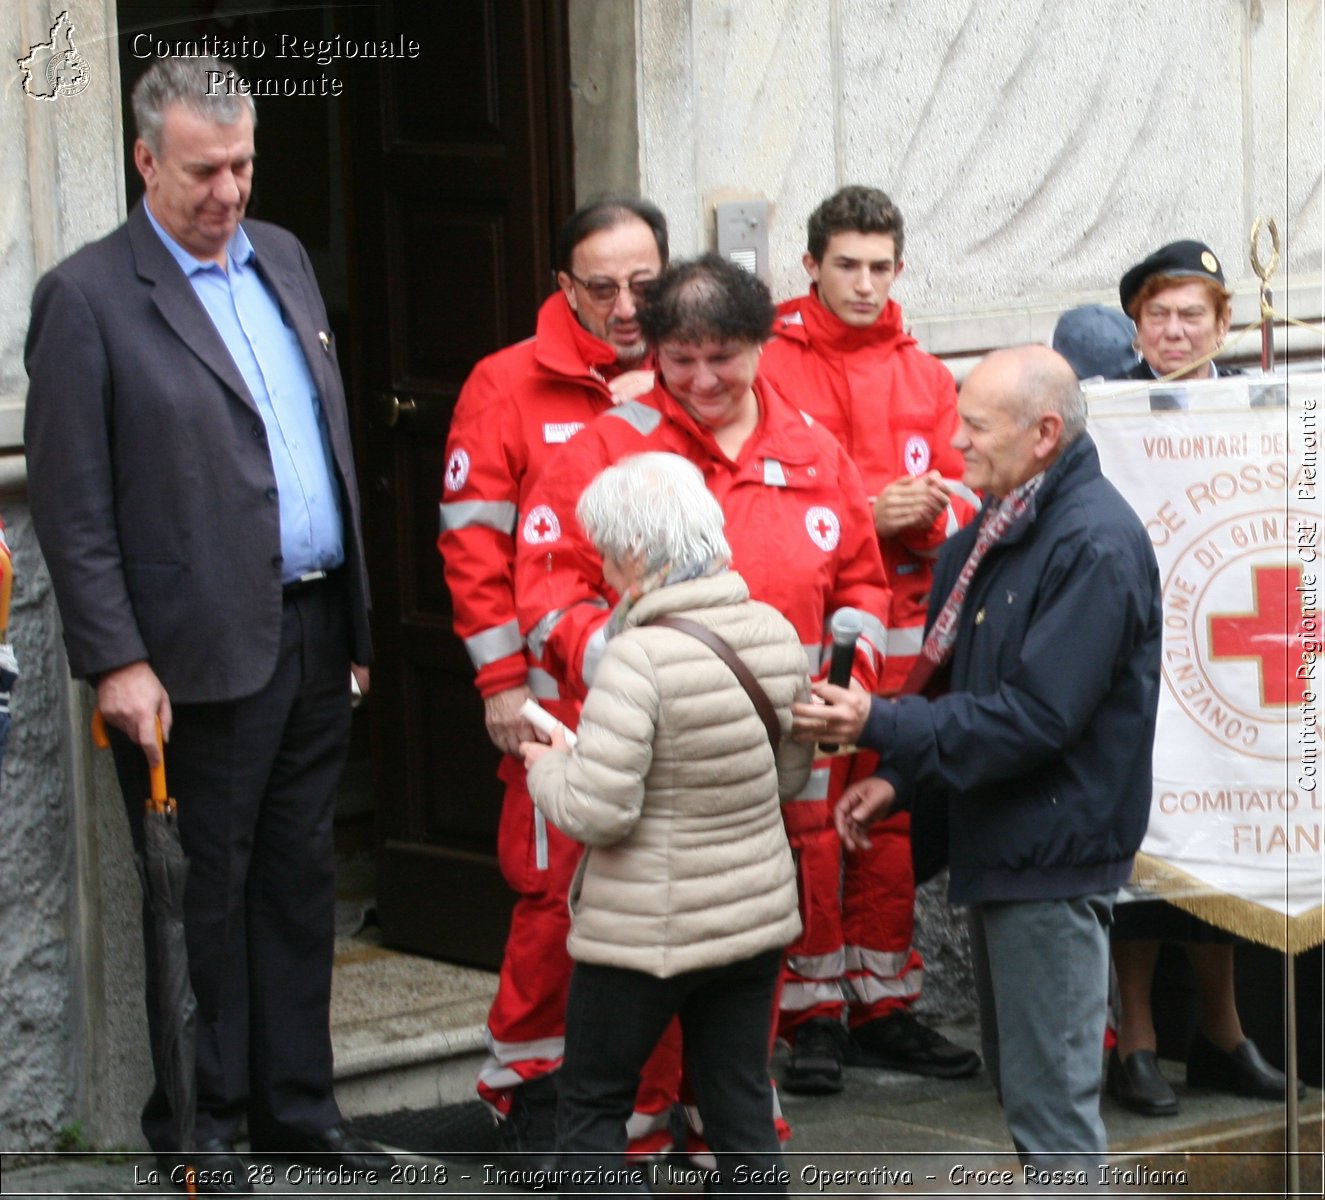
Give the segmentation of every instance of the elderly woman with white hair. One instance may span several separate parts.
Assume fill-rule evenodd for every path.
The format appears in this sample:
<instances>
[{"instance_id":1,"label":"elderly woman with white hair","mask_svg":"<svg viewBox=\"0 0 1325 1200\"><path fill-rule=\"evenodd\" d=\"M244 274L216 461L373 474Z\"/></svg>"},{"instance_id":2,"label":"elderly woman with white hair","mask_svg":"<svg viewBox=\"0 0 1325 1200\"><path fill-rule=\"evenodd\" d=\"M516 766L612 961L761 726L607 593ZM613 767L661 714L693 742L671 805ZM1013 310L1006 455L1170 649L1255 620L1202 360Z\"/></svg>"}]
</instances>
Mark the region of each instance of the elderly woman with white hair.
<instances>
[{"instance_id":1,"label":"elderly woman with white hair","mask_svg":"<svg viewBox=\"0 0 1325 1200\"><path fill-rule=\"evenodd\" d=\"M627 1130L642 1066L673 1016L680 1017L691 1078L709 1144L720 1156L723 1189L740 1189L743 1179L765 1192L780 1158L768 1064L773 1006L782 950L801 931L793 863L779 808L809 777L810 751L790 740L790 705L809 696L806 658L797 632L776 609L751 599L744 579L731 569L722 511L696 467L674 454L648 453L626 459L598 475L580 497L575 515L603 559L605 576L621 598L608 625L609 639L584 705L574 750L557 731L550 745L523 743L530 792L544 816L587 848L571 890L572 930L567 943L574 965L567 1006L565 1056L561 1073L556 1143L568 1169L592 1165L624 1174Z\"/></svg>"}]
</instances>

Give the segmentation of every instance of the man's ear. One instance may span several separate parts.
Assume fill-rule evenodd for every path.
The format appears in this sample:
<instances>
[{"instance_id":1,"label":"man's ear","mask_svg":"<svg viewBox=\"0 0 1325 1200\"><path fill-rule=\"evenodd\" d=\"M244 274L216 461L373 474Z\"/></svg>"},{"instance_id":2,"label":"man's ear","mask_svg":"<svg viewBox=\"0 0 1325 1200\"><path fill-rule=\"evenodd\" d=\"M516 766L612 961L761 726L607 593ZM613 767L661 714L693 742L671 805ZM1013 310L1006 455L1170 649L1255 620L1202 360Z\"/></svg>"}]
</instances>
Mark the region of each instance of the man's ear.
<instances>
[{"instance_id":1,"label":"man's ear","mask_svg":"<svg viewBox=\"0 0 1325 1200\"><path fill-rule=\"evenodd\" d=\"M905 267L904 261L899 259L895 265L895 277L900 277Z\"/></svg>"},{"instance_id":2,"label":"man's ear","mask_svg":"<svg viewBox=\"0 0 1325 1200\"><path fill-rule=\"evenodd\" d=\"M1037 441L1034 448L1036 459L1049 460L1055 457L1061 448L1064 425L1063 418L1058 413L1050 411L1040 414L1037 420Z\"/></svg>"},{"instance_id":3,"label":"man's ear","mask_svg":"<svg viewBox=\"0 0 1325 1200\"><path fill-rule=\"evenodd\" d=\"M151 150L142 138L136 138L133 148L134 164L146 185L150 186L156 177L158 170L158 165L156 159Z\"/></svg>"},{"instance_id":4,"label":"man's ear","mask_svg":"<svg viewBox=\"0 0 1325 1200\"><path fill-rule=\"evenodd\" d=\"M577 298L573 281L565 271L558 271L556 277L557 282L573 312L578 312Z\"/></svg>"},{"instance_id":5,"label":"man's ear","mask_svg":"<svg viewBox=\"0 0 1325 1200\"><path fill-rule=\"evenodd\" d=\"M817 284L819 281L820 265L808 251L803 256L803 264L812 282Z\"/></svg>"}]
</instances>

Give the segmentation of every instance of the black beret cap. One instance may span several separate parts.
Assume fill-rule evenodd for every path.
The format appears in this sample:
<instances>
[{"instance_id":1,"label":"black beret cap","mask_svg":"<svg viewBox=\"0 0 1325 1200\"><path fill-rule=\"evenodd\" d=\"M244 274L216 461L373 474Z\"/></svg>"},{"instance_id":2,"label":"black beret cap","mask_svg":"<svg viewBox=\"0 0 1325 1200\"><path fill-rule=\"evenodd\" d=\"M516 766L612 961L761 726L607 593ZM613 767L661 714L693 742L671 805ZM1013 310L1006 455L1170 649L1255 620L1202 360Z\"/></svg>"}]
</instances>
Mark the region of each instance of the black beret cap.
<instances>
[{"instance_id":1,"label":"black beret cap","mask_svg":"<svg viewBox=\"0 0 1325 1200\"><path fill-rule=\"evenodd\" d=\"M1122 277L1119 288L1121 306L1125 312L1130 312L1130 305L1148 278L1157 275L1198 278L1212 281L1224 288L1224 276L1219 260L1206 244L1192 240L1182 240L1165 245L1129 269Z\"/></svg>"}]
</instances>

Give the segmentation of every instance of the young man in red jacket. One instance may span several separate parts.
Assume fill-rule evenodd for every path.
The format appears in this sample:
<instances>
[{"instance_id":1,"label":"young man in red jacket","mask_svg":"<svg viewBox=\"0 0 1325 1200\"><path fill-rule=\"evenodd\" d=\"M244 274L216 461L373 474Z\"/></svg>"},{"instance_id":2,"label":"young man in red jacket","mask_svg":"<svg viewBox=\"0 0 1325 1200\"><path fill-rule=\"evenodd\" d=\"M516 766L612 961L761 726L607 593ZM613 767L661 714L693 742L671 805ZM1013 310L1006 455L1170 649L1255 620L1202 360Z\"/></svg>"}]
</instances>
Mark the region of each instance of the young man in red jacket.
<instances>
[{"instance_id":1,"label":"young man in red jacket","mask_svg":"<svg viewBox=\"0 0 1325 1200\"><path fill-rule=\"evenodd\" d=\"M892 594L882 695L898 691L920 649L934 560L939 548L979 507L978 498L960 483L964 461L949 443L957 426L955 382L940 360L922 351L903 326L901 309L889 292L903 268L904 219L887 195L877 189L850 185L824 201L810 217L804 264L812 282L810 293L782 304L759 369L789 400L833 432L858 468L872 503L875 527ZM789 951L787 981L782 993L780 1031L793 1047L782 1085L791 1092L830 1093L842 1089L842 1061L955 1079L979 1070L980 1057L921 1024L909 1010L920 994L924 963L911 944L915 885L910 855L909 814L899 812L872 829L872 848L846 858L840 911L822 916ZM801 871L836 879L842 867L837 846L820 862L801 861ZM872 756L846 767L854 776L873 769Z\"/></svg>"},{"instance_id":2,"label":"young man in red jacket","mask_svg":"<svg viewBox=\"0 0 1325 1200\"><path fill-rule=\"evenodd\" d=\"M454 626L473 662L489 735L503 755L499 772L505 791L498 833L498 858L504 877L517 895L497 990L484 1032L491 1055L479 1072L477 1090L501 1120L502 1141L508 1149L549 1155L553 1148L555 1100L554 1071L561 1065L568 963L565 947L569 918L566 893L581 849L538 815L527 790L518 744L535 736L520 707L531 696L574 727L577 705L564 712L549 679L530 666L517 621L514 590L514 536L518 515L549 457L599 413L653 387L652 358L635 316L640 290L667 265L668 249L666 221L656 206L633 197L613 197L588 203L571 216L559 235L556 258L558 290L540 307L535 336L480 360L462 388L448 434L438 544L452 598Z\"/></svg>"}]
</instances>

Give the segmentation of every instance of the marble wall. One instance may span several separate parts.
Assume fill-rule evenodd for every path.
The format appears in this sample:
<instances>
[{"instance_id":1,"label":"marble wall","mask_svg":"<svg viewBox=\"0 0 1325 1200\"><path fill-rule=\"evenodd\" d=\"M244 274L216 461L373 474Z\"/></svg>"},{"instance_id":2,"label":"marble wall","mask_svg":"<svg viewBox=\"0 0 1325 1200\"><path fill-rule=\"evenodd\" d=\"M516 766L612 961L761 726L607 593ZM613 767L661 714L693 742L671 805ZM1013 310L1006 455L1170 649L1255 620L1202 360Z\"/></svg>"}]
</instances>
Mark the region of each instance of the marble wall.
<instances>
[{"instance_id":1,"label":"marble wall","mask_svg":"<svg viewBox=\"0 0 1325 1200\"><path fill-rule=\"evenodd\" d=\"M124 217L118 66L113 37L115 0L74 0L56 5L34 0L10 0L0 56L11 72L0 92L0 142L7 168L0 177L0 507L17 566L10 629L22 671L13 693L13 718L0 786L0 1146L10 1149L137 1143L136 1100L150 1088L141 989L141 945L137 921L139 894L119 793L109 762L91 755L88 738L89 690L70 683L53 595L27 510L20 430L26 386L22 357L31 289L42 272L81 245L115 227ZM66 10L87 82L78 94L32 95L14 63L50 36L51 24Z\"/></svg>"},{"instance_id":2,"label":"marble wall","mask_svg":"<svg viewBox=\"0 0 1325 1200\"><path fill-rule=\"evenodd\" d=\"M1083 299L1113 299L1122 270L1165 241L1191 236L1209 242L1223 258L1230 281L1248 295L1256 289L1245 247L1256 215L1274 216L1285 237L1285 267L1275 286L1286 298L1293 284L1317 283L1322 275L1322 7L1314 0L1172 0L1168 3L992 0L640 0L637 11L641 187L669 215L677 254L692 254L712 245L712 205L728 198L762 198L771 202L771 283L778 298L803 291L804 220L822 198L847 182L881 186L907 216L906 265L895 294L947 355L1047 334L1057 310ZM1293 290L1296 316L1320 316L1319 289Z\"/></svg>"}]
</instances>

